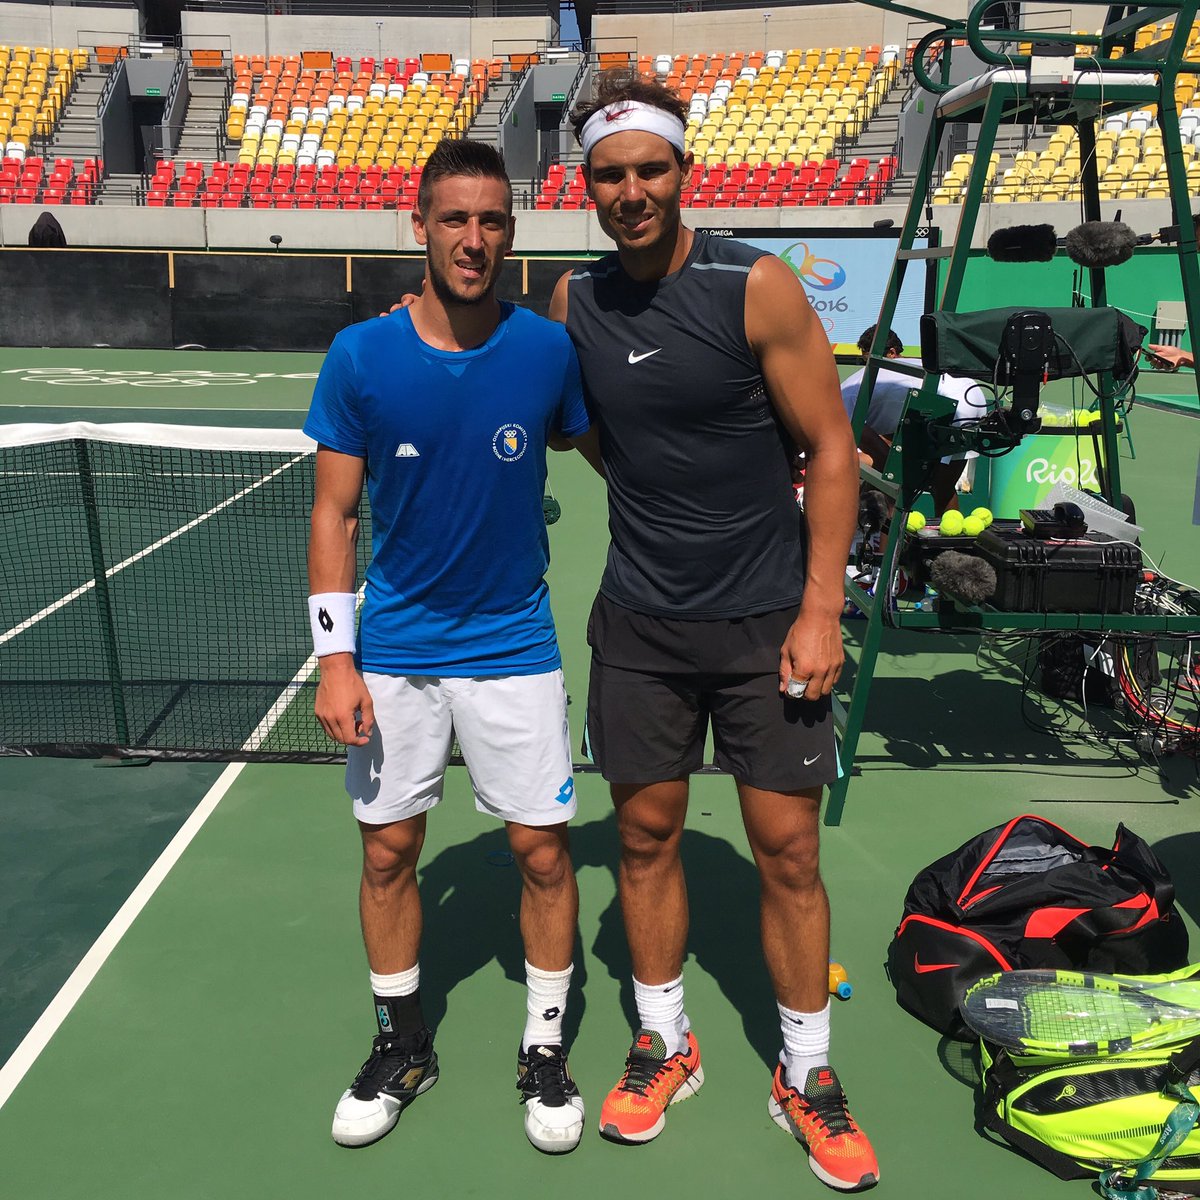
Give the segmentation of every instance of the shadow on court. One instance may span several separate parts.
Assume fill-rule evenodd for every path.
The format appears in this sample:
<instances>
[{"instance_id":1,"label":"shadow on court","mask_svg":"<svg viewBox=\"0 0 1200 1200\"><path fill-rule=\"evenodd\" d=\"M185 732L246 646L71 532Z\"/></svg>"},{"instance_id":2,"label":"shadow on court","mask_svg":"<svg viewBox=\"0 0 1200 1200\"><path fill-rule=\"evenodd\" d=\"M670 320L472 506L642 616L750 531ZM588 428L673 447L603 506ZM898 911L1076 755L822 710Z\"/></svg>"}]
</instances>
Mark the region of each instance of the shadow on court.
<instances>
[{"instance_id":1,"label":"shadow on court","mask_svg":"<svg viewBox=\"0 0 1200 1200\"><path fill-rule=\"evenodd\" d=\"M508 854L507 836L500 828L440 852L419 871L426 925L422 945L422 1004L428 1021L435 1030L446 1012L448 997L455 987L495 958L509 979L524 986L524 960L519 928L520 877ZM683 834L682 851L687 874L690 910L689 960L713 979L740 1017L747 1040L770 1069L778 1059L779 1035L777 1014L759 942L757 869L725 840L688 827ZM601 915L593 952L620 986L621 1003L632 1031L637 1022L628 953L616 887L618 845L615 820L611 817L571 827L572 855L576 868L599 867L613 873L612 896ZM586 966L577 942L571 994L564 1031L568 1046L575 1040L585 1007Z\"/></svg>"}]
</instances>

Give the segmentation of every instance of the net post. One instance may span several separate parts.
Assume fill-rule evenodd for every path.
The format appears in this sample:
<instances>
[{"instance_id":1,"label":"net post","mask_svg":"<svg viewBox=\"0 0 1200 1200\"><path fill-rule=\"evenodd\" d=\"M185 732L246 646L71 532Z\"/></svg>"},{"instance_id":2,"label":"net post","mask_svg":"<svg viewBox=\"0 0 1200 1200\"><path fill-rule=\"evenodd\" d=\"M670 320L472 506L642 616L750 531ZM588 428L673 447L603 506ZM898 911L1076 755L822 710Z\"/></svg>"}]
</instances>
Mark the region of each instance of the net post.
<instances>
[{"instance_id":1,"label":"net post","mask_svg":"<svg viewBox=\"0 0 1200 1200\"><path fill-rule=\"evenodd\" d=\"M109 679L117 742L126 747L130 745L128 718L125 705L118 644L112 610L90 454L86 439L80 438L74 440L83 507L88 533L88 540L105 656Z\"/></svg>"}]
</instances>

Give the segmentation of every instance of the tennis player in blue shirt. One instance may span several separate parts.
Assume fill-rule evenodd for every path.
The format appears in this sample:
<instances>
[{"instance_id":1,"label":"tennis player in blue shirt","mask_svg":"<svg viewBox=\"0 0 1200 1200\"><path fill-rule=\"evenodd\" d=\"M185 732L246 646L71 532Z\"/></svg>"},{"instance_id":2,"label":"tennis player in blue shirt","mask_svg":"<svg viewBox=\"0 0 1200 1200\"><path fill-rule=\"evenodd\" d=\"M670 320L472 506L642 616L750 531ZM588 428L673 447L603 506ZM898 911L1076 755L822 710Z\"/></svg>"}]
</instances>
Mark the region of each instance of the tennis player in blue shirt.
<instances>
[{"instance_id":1,"label":"tennis player in blue shirt","mask_svg":"<svg viewBox=\"0 0 1200 1200\"><path fill-rule=\"evenodd\" d=\"M548 437L578 438L588 430L576 355L564 328L496 298L494 288L514 235L511 188L499 155L486 144L443 139L425 166L412 226L427 255L425 290L412 306L344 330L334 340L320 374L304 430L319 443L309 559L310 615L321 672L315 714L329 735L349 748L346 782L365 848L360 907L378 1028L370 1057L336 1106L332 1132L339 1145L362 1146L388 1133L407 1104L438 1081L438 1060L420 1006L418 953L423 919L416 875L429 810L439 802L453 735L457 735L479 809L504 821L522 881L521 920L527 971L527 1020L518 1055L518 1084L529 1141L551 1154L573 1149L581 1137L584 1107L561 1044L579 902L566 831L576 807L561 662L544 577L550 556L542 506ZM364 478L371 503L373 535L359 634L355 640L355 546Z\"/></svg>"}]
</instances>

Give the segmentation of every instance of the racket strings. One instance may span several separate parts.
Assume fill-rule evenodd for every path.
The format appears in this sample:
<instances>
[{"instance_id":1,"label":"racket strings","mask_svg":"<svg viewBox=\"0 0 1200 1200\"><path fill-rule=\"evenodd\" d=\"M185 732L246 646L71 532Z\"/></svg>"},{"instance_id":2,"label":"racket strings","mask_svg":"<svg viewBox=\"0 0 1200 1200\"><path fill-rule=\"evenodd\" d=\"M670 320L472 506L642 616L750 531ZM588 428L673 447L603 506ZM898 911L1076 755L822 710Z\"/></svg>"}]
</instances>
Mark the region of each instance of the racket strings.
<instances>
[{"instance_id":1,"label":"racket strings","mask_svg":"<svg viewBox=\"0 0 1200 1200\"><path fill-rule=\"evenodd\" d=\"M1088 989L1071 989L1058 986L1034 991L1025 997L1021 1012L1023 1027L1022 1036L1029 1041L1052 1045L1087 1043L1091 1044L1138 1038L1159 1023L1153 1009L1128 994Z\"/></svg>"}]
</instances>

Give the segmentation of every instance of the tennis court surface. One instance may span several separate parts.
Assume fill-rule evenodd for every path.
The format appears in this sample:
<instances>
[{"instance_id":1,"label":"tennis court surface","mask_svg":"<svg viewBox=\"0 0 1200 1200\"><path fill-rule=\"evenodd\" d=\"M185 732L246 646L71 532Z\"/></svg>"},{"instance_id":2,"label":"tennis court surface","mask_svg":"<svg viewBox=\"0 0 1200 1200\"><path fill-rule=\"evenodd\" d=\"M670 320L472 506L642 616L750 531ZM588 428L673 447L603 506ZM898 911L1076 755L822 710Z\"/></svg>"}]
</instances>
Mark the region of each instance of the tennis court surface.
<instances>
[{"instance_id":1,"label":"tennis court surface","mask_svg":"<svg viewBox=\"0 0 1200 1200\"><path fill-rule=\"evenodd\" d=\"M635 1190L671 1195L828 1194L766 1112L778 1020L757 947L757 886L728 779L697 777L685 840L692 913L687 1007L703 1051L707 1083L698 1097L671 1110L665 1134L646 1148L615 1147L594 1134L594 1119L625 1058L632 1014L628 963L615 891L616 839L604 785L594 774L577 776L581 812L572 837L581 890L580 940L569 1021L572 1068L589 1108L588 1133L576 1154L543 1158L526 1143L513 1078L524 1000L516 915L520 885L500 831L473 811L464 771L451 769L445 804L432 816L421 879L427 915L422 988L436 1031L443 1078L380 1144L357 1152L336 1148L328 1134L333 1105L368 1051L373 1025L356 914L358 847L337 765L159 763L106 768L89 761L0 758L0 1095L0 1155L6 1196L312 1197L419 1189L426 1195L520 1196L557 1188L585 1198ZM970 638L911 633L888 638L843 823L822 833L824 870L834 910L833 955L848 968L855 995L834 1009L834 1059L857 1116L876 1144L886 1193L915 1200L939 1186L990 1199L1091 1195L1087 1183L1065 1183L975 1132L974 1056L900 1011L882 967L912 875L977 832L1025 811L1038 811L1086 840L1109 845L1120 820L1147 839L1172 872L1194 943L1200 904L1200 794L1193 759L1165 758L1160 772L1127 747L1090 745L1030 728L1057 718L1021 695L1019 650ZM110 420L291 430L300 426L318 362L310 355L0 351L0 421ZM1200 546L1191 522L1199 425L1181 412L1134 410L1136 458L1122 462L1124 487L1136 500L1147 552L1177 578L1200 578ZM588 672L584 627L607 547L601 489L582 463L566 455L551 460L551 485L564 510L551 535L551 590L578 739ZM67 531L51 523L21 533L32 548L4 603L20 610L5 632L77 587L54 545ZM154 603L134 582L143 566L170 580L219 571L212 517L127 567L126 611ZM153 612L160 649L145 669L167 665L199 614L169 595ZM123 561L195 518L167 516L113 548ZM205 512L261 477L255 473L215 499L206 480L174 492ZM290 575L264 580L257 603L299 607ZM246 520L227 532L241 557L270 533ZM272 706L268 687L236 719L252 733ZM205 630L210 655L237 645L225 628ZM160 693L132 719L148 726L170 697ZM256 380L228 385L152 381L224 377ZM295 669L290 658L270 672L271 687Z\"/></svg>"}]
</instances>

